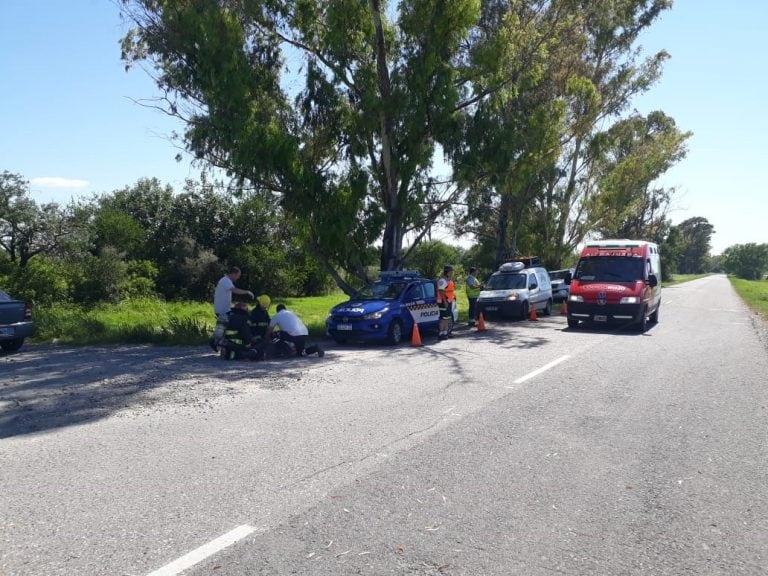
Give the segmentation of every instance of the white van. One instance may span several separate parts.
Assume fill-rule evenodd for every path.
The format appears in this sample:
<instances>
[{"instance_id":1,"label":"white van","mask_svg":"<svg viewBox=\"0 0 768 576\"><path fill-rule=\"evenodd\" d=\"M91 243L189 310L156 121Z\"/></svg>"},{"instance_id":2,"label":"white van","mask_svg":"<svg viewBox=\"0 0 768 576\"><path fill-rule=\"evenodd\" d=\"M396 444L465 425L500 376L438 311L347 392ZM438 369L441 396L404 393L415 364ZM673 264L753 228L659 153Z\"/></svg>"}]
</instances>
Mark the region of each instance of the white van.
<instances>
[{"instance_id":1,"label":"white van","mask_svg":"<svg viewBox=\"0 0 768 576\"><path fill-rule=\"evenodd\" d=\"M539 266L526 267L524 262L517 261L505 263L485 282L484 290L480 292L477 302L477 313L482 312L484 317L498 316L525 319L529 317L531 307L545 315L551 315L553 298L550 278L546 269Z\"/></svg>"}]
</instances>

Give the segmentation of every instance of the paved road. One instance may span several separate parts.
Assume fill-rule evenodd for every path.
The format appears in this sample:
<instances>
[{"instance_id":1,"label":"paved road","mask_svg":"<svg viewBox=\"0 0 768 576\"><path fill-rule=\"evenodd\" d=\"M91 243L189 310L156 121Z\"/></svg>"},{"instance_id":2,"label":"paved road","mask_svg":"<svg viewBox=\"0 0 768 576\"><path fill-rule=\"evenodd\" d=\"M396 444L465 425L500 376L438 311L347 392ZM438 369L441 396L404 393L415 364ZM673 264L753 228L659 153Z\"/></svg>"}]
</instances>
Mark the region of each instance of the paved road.
<instances>
[{"instance_id":1,"label":"paved road","mask_svg":"<svg viewBox=\"0 0 768 576\"><path fill-rule=\"evenodd\" d=\"M444 343L425 338L427 346L335 348L323 358L289 363L225 363L190 349L106 348L90 354L68 348L32 347L22 354L0 358L0 574L108 574L168 576L191 564L185 575L335 575L768 574L768 354L752 317L720 275L665 289L660 323L647 332L567 330L563 316L491 325L488 332L465 331Z\"/></svg>"}]
</instances>

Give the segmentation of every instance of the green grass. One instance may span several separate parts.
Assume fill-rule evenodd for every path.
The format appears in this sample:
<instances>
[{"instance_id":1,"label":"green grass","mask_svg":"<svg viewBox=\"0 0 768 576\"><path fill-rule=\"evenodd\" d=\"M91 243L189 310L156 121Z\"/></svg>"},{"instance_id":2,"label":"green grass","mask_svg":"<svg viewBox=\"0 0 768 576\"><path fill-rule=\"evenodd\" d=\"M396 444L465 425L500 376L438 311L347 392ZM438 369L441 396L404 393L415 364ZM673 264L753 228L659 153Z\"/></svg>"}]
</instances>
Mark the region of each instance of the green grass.
<instances>
[{"instance_id":1,"label":"green grass","mask_svg":"<svg viewBox=\"0 0 768 576\"><path fill-rule=\"evenodd\" d=\"M694 280L705 277L711 275L708 273L703 274L672 274L672 280L663 282L663 286L669 286L686 282Z\"/></svg>"},{"instance_id":2,"label":"green grass","mask_svg":"<svg viewBox=\"0 0 768 576\"><path fill-rule=\"evenodd\" d=\"M764 318L768 319L768 279L751 281L729 276L729 280L739 296L745 301L749 308L761 314Z\"/></svg>"},{"instance_id":3,"label":"green grass","mask_svg":"<svg viewBox=\"0 0 768 576\"><path fill-rule=\"evenodd\" d=\"M211 303L189 302L166 302L148 299L127 301L119 304L101 304L90 309L72 305L59 305L34 309L34 316L36 327L35 342L56 342L74 345L132 343L167 345L194 345L206 343L212 332L215 321ZM325 317L332 306L346 299L342 292L328 296L300 298L275 299L270 310L274 315L275 304L282 302L300 316L313 336L319 337L325 335Z\"/></svg>"}]
</instances>

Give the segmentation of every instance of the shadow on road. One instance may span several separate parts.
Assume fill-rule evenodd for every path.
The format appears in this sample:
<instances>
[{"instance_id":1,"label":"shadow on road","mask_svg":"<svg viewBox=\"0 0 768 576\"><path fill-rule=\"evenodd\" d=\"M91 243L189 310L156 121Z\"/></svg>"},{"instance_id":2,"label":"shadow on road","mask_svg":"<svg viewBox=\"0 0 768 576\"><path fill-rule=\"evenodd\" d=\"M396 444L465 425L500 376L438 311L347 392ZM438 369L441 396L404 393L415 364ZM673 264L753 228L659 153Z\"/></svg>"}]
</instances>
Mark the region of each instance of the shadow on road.
<instances>
[{"instance_id":1,"label":"shadow on road","mask_svg":"<svg viewBox=\"0 0 768 576\"><path fill-rule=\"evenodd\" d=\"M67 347L51 345L27 345L19 353L0 356L0 439L95 421L121 410L150 406L162 400L191 407L204 404L212 398L223 394L236 395L247 387L267 389L286 389L314 364L323 360L316 358L301 358L252 362L226 362L210 350L197 347L106 346L96 347Z\"/></svg>"},{"instance_id":2,"label":"shadow on road","mask_svg":"<svg viewBox=\"0 0 768 576\"><path fill-rule=\"evenodd\" d=\"M0 438L4 438L92 422L123 411L148 409L161 403L193 409L209 409L211 402L223 396L232 396L254 389L277 391L299 385L307 370L340 360L341 351L408 354L410 339L396 347L378 344L334 344L329 341L322 344L331 353L322 358L273 359L259 362L236 361L226 362L208 348L194 347L112 346L78 347L51 345L27 345L19 353L0 356ZM472 342L482 341L513 350L534 349L545 345L550 339L545 332L564 328L564 317L541 317L537 323L528 321L488 323L488 330L480 332L465 325L457 326L452 338L439 342L434 334L422 334L423 346L418 349L419 354L451 363L459 376L463 368L455 352L472 349Z\"/></svg>"}]
</instances>

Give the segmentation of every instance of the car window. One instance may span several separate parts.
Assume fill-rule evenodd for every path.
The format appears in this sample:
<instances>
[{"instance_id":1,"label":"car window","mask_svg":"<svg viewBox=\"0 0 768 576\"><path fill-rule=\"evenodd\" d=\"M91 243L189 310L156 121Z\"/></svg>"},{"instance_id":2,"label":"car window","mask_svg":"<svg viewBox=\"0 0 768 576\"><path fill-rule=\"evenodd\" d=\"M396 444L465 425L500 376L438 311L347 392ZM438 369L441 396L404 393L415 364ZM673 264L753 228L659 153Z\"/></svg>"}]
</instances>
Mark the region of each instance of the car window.
<instances>
[{"instance_id":1,"label":"car window","mask_svg":"<svg viewBox=\"0 0 768 576\"><path fill-rule=\"evenodd\" d=\"M434 283L427 283L422 285L424 292L424 297L428 299L435 298L436 296L436 289Z\"/></svg>"},{"instance_id":2,"label":"car window","mask_svg":"<svg viewBox=\"0 0 768 576\"><path fill-rule=\"evenodd\" d=\"M644 261L639 258L617 257L594 257L582 258L579 262L574 277L579 280L590 281L625 282L633 282L644 279Z\"/></svg>"},{"instance_id":3,"label":"car window","mask_svg":"<svg viewBox=\"0 0 768 576\"><path fill-rule=\"evenodd\" d=\"M365 300L391 300L398 299L405 288L406 284L402 283L376 282L361 289L356 295L356 299Z\"/></svg>"},{"instance_id":4,"label":"car window","mask_svg":"<svg viewBox=\"0 0 768 576\"><path fill-rule=\"evenodd\" d=\"M526 287L526 274L499 274L491 276L491 277L486 284L486 289L491 290L522 289Z\"/></svg>"},{"instance_id":5,"label":"car window","mask_svg":"<svg viewBox=\"0 0 768 576\"><path fill-rule=\"evenodd\" d=\"M7 301L11 300L10 296L6 293L4 291L0 290L0 301Z\"/></svg>"},{"instance_id":6,"label":"car window","mask_svg":"<svg viewBox=\"0 0 768 576\"><path fill-rule=\"evenodd\" d=\"M529 289L533 289L538 288L538 283L535 275L531 275L529 278L528 285Z\"/></svg>"},{"instance_id":7,"label":"car window","mask_svg":"<svg viewBox=\"0 0 768 576\"><path fill-rule=\"evenodd\" d=\"M419 300L424 298L422 285L416 284L409 287L403 299L407 301Z\"/></svg>"}]
</instances>

